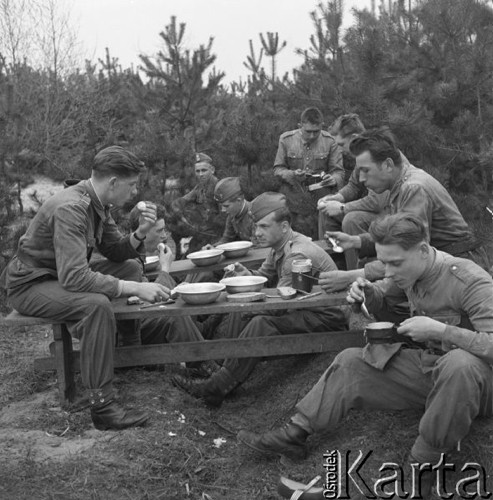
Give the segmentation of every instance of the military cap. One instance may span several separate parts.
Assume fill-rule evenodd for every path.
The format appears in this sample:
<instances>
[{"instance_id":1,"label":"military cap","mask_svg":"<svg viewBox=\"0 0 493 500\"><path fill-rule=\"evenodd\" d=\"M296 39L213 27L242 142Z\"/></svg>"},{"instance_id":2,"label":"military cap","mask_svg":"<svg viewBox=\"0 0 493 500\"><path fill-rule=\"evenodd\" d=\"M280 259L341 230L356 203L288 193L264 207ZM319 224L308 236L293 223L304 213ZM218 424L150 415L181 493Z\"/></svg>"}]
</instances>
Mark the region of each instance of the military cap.
<instances>
[{"instance_id":1,"label":"military cap","mask_svg":"<svg viewBox=\"0 0 493 500\"><path fill-rule=\"evenodd\" d=\"M214 192L214 198L217 202L222 203L238 195L242 194L240 183L240 179L237 177L228 177L218 181L215 187Z\"/></svg>"},{"instance_id":2,"label":"military cap","mask_svg":"<svg viewBox=\"0 0 493 500\"><path fill-rule=\"evenodd\" d=\"M285 195L281 193L275 192L264 192L258 196L251 202L250 211L254 221L257 222L269 214L280 208L287 208L287 203Z\"/></svg>"},{"instance_id":3,"label":"military cap","mask_svg":"<svg viewBox=\"0 0 493 500\"><path fill-rule=\"evenodd\" d=\"M204 153L196 153L194 162L195 164L200 163L207 163L212 165L212 158L206 154Z\"/></svg>"}]
</instances>

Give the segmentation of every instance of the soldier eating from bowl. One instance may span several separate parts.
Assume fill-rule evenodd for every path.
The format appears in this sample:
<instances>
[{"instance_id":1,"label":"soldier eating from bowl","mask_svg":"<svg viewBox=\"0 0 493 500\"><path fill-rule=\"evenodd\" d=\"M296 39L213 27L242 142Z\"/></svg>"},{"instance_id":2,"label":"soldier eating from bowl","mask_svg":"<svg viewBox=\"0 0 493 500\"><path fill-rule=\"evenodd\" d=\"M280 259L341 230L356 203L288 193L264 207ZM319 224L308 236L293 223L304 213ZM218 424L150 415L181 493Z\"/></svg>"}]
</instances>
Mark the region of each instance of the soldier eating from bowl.
<instances>
[{"instance_id":1,"label":"soldier eating from bowl","mask_svg":"<svg viewBox=\"0 0 493 500\"><path fill-rule=\"evenodd\" d=\"M404 348L404 343L370 344L363 348L349 348L340 353L315 385L297 405L297 412L286 426L261 434L241 430L238 435L238 440L260 453L273 455L282 454L297 458L305 455L307 437L314 433L335 429L351 409L388 410L423 410L418 434L407 460L405 472L409 474L411 464L427 464L435 469L422 478L422 498L428 498L444 454L453 449L468 434L475 417L492 415L493 387L492 380L493 348L493 301L491 276L472 261L452 256L430 246L428 231L422 219L413 214L399 213L373 222L369 229L379 259L385 268L385 280L372 283L360 277L352 285L347 298L349 303L365 301L370 312L392 311L393 306L407 299L413 314L396 328L398 333L421 345Z\"/></svg>"},{"instance_id":2,"label":"soldier eating from bowl","mask_svg":"<svg viewBox=\"0 0 493 500\"><path fill-rule=\"evenodd\" d=\"M234 271L228 274L236 276L263 276L268 279L270 286L289 286L293 283L291 270L293 261L299 259L310 259L316 272L334 270L336 266L330 256L309 238L291 229L291 214L287 206L286 198L283 194L275 192L267 192L260 195L251 202L251 212L255 225L255 236L260 247L270 247L271 251L259 270L250 271L237 262ZM320 331L342 330L347 328L345 316L338 307L320 307L293 311L271 312L252 316L238 337L245 338ZM202 400L209 406L220 406L227 394L246 380L258 362L257 358L226 359L221 369L206 380L199 381L182 375L172 377L173 383L193 396Z\"/></svg>"}]
</instances>

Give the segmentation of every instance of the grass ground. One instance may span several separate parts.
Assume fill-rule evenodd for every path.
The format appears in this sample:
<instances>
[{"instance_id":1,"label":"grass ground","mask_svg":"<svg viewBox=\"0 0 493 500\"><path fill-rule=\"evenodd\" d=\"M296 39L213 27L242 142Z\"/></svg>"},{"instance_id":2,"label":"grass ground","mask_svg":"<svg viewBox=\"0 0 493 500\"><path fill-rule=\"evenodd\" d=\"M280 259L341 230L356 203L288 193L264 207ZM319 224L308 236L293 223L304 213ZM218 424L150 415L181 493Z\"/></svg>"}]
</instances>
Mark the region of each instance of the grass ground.
<instances>
[{"instance_id":1,"label":"grass ground","mask_svg":"<svg viewBox=\"0 0 493 500\"><path fill-rule=\"evenodd\" d=\"M381 464L386 461L400 461L412 444L418 431L420 413L352 412L338 427L309 439L309 457L301 462L261 457L236 443L235 435L240 428L262 431L281 425L288 420L296 403L314 383L332 360L335 353L289 357L262 362L253 375L219 410L210 410L172 386L168 377L179 368L170 365L153 370L135 369L118 372L116 384L120 395L129 405L145 408L152 414L147 428L103 433L93 429L87 409L64 411L58 404L55 374L35 374L32 369L32 358L47 355L50 333L48 328L10 330L0 329L0 444L0 498L7 500L35 499L86 500L158 500L217 500L221 499L252 500L279 499L276 488L280 474L305 482L317 475L324 474L323 455L326 450L373 452L365 469L369 476L376 478ZM490 419L476 422L470 435L462 444L461 452L455 456L459 463L474 461L482 463L488 473L488 488L493 491L493 452L492 447L493 423ZM358 498L353 487L349 498Z\"/></svg>"}]
</instances>

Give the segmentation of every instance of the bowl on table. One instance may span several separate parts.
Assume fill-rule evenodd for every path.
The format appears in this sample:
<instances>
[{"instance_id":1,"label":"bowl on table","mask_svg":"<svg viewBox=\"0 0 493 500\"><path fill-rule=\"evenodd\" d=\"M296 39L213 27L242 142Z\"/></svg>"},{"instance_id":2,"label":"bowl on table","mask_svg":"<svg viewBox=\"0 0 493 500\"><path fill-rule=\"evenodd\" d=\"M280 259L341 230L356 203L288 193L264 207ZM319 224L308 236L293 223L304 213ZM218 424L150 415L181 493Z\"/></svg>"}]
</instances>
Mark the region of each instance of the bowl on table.
<instances>
[{"instance_id":1,"label":"bowl on table","mask_svg":"<svg viewBox=\"0 0 493 500\"><path fill-rule=\"evenodd\" d=\"M145 271L147 272L151 272L159 269L159 256L153 256L155 255L151 256L146 256L145 261Z\"/></svg>"},{"instance_id":2,"label":"bowl on table","mask_svg":"<svg viewBox=\"0 0 493 500\"><path fill-rule=\"evenodd\" d=\"M260 291L263 287L267 281L267 278L262 276L236 276L234 277L223 278L219 283L226 286L226 290L229 294Z\"/></svg>"},{"instance_id":3,"label":"bowl on table","mask_svg":"<svg viewBox=\"0 0 493 500\"><path fill-rule=\"evenodd\" d=\"M225 285L219 283L209 282L203 282L201 283L184 283L175 287L174 291L188 304L197 305L209 304L217 300L221 293L225 289Z\"/></svg>"},{"instance_id":4,"label":"bowl on table","mask_svg":"<svg viewBox=\"0 0 493 500\"><path fill-rule=\"evenodd\" d=\"M222 249L218 249L214 248L209 250L204 250L191 253L187 255L187 259L191 260L196 266L206 266L215 264L219 262L224 252Z\"/></svg>"},{"instance_id":5,"label":"bowl on table","mask_svg":"<svg viewBox=\"0 0 493 500\"><path fill-rule=\"evenodd\" d=\"M222 249L226 258L234 258L241 257L247 254L249 250L253 244L251 241L234 241L236 242L231 242L223 244L218 245L214 248L218 249Z\"/></svg>"}]
</instances>

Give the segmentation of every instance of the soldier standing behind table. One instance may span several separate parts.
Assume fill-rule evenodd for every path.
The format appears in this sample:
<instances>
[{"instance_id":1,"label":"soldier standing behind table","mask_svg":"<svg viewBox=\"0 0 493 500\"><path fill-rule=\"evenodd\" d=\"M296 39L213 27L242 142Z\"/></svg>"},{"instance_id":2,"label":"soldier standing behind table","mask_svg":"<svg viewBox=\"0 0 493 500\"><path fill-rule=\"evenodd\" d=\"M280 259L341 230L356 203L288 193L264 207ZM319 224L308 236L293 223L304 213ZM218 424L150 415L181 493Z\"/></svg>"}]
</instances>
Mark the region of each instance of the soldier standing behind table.
<instances>
[{"instance_id":1,"label":"soldier standing behind table","mask_svg":"<svg viewBox=\"0 0 493 500\"><path fill-rule=\"evenodd\" d=\"M323 116L319 109L311 107L306 109L302 112L298 129L285 132L280 136L278 149L274 163L274 175L280 178L283 183L281 190L288 198L289 205L294 217L296 225L306 227L306 218L309 219L310 236L316 237L317 216L316 205L319 198L339 190L345 184L345 173L342 161L342 152L331 135L322 129L323 125Z\"/></svg>"}]
</instances>

